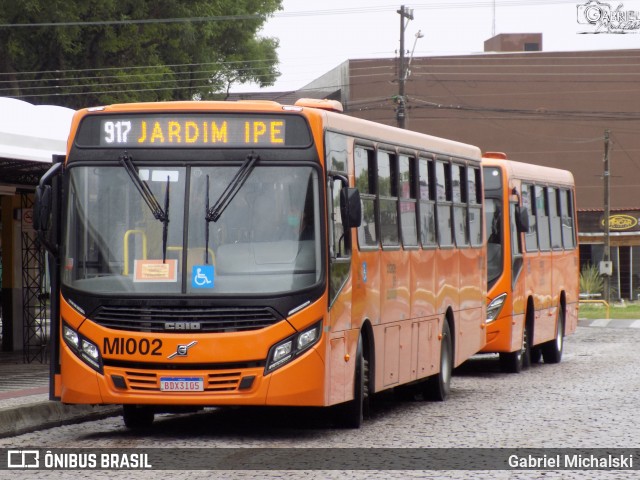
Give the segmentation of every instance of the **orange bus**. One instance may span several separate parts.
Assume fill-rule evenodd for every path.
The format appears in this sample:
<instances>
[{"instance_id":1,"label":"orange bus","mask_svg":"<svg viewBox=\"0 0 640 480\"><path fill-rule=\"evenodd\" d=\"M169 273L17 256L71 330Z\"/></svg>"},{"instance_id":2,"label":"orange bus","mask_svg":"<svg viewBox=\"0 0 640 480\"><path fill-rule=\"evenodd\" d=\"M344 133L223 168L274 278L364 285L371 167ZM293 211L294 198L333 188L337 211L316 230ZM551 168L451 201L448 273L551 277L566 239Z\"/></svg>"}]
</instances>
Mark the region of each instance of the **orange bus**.
<instances>
[{"instance_id":1,"label":"orange bus","mask_svg":"<svg viewBox=\"0 0 640 480\"><path fill-rule=\"evenodd\" d=\"M55 342L52 366L52 399L71 404L122 404L125 425L133 428L151 424L155 413L181 407L262 405L269 406L335 406L336 417L344 426L359 427L374 393L411 383L440 400L449 392L452 368L480 350L486 342L486 246L482 212L481 152L475 147L346 116L338 102L303 100L290 107L273 102L185 102L117 105L81 110L74 117L67 152L42 179L36 193L36 225L53 258L52 315Z\"/></svg>"},{"instance_id":2,"label":"orange bus","mask_svg":"<svg viewBox=\"0 0 640 480\"><path fill-rule=\"evenodd\" d=\"M498 352L503 371L516 373L543 358L545 363L557 363L561 361L564 336L576 330L578 318L579 284L579 261L574 180L570 171L511 161L502 153L486 153L483 158L485 209L487 234L488 276L487 343L482 352Z\"/></svg>"}]
</instances>

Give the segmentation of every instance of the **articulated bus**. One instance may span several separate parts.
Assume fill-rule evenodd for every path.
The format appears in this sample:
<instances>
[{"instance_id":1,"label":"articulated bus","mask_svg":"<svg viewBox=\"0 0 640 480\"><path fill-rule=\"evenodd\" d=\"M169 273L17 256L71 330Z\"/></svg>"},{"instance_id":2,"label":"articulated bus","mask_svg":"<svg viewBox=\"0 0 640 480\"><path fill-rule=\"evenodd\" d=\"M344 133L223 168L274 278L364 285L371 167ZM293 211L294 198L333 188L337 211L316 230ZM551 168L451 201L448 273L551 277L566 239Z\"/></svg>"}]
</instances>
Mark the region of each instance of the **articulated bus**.
<instances>
[{"instance_id":1,"label":"articulated bus","mask_svg":"<svg viewBox=\"0 0 640 480\"><path fill-rule=\"evenodd\" d=\"M71 404L122 404L125 425L134 428L151 424L155 413L188 407L223 406L327 406L335 424L359 428L374 393L407 384L440 401L449 393L452 369L483 348L486 341L486 244L482 195L481 151L475 147L346 116L338 102L302 100L287 107L274 102L185 102L117 105L81 110L74 117L66 155L57 159L36 190L36 226L52 260L52 318L55 341L52 364L52 399Z\"/></svg>"},{"instance_id":2,"label":"articulated bus","mask_svg":"<svg viewBox=\"0 0 640 480\"><path fill-rule=\"evenodd\" d=\"M577 327L579 294L579 261L574 178L568 171L508 160L504 153L485 153L483 161L485 208L487 235L488 274L487 343L482 352L498 352L502 371L517 373L542 359L546 363L560 363L565 335L573 333Z\"/></svg>"}]
</instances>

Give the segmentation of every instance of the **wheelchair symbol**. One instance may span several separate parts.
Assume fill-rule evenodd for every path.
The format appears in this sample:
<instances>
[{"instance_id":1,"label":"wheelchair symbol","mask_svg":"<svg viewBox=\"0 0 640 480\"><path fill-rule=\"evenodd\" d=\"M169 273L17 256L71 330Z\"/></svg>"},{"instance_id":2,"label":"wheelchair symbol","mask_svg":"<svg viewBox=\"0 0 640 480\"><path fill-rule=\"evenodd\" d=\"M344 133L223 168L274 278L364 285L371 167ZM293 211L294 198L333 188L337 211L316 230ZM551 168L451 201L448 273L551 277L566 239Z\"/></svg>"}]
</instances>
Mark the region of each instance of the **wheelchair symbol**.
<instances>
[{"instance_id":1,"label":"wheelchair symbol","mask_svg":"<svg viewBox=\"0 0 640 480\"><path fill-rule=\"evenodd\" d=\"M214 267L211 265L201 265L199 266L194 266L192 273L192 288L214 288Z\"/></svg>"}]
</instances>

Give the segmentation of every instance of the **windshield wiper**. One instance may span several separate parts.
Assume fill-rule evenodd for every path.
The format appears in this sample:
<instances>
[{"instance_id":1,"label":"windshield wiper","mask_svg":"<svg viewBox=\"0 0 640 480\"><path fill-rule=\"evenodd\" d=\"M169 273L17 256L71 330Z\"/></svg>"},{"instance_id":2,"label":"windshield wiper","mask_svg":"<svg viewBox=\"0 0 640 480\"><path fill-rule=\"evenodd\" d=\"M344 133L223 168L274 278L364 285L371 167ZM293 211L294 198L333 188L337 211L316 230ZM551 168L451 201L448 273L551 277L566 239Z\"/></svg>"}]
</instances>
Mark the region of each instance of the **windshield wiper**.
<instances>
[{"instance_id":1,"label":"windshield wiper","mask_svg":"<svg viewBox=\"0 0 640 480\"><path fill-rule=\"evenodd\" d=\"M131 156L124 152L119 158L120 163L128 174L138 191L156 219L163 223L163 263L166 262L167 241L169 218L169 204L170 182L170 177L167 175L167 183L165 193L165 205L163 209L152 192L146 181L141 179L137 169L134 165Z\"/></svg>"},{"instance_id":2,"label":"windshield wiper","mask_svg":"<svg viewBox=\"0 0 640 480\"><path fill-rule=\"evenodd\" d=\"M245 161L236 173L233 178L213 206L209 209L208 202L208 183L207 186L207 193L206 218L207 224L212 221L216 222L241 188L243 186L260 157L252 153L247 156Z\"/></svg>"},{"instance_id":3,"label":"windshield wiper","mask_svg":"<svg viewBox=\"0 0 640 480\"><path fill-rule=\"evenodd\" d=\"M247 180L260 157L252 152L247 157L220 196L213 207L209 207L209 175L207 175L207 190L205 195L204 218L207 224L204 230L204 240L205 244L204 255L204 262L206 266L209 262L209 222L217 222L220 217Z\"/></svg>"},{"instance_id":4,"label":"windshield wiper","mask_svg":"<svg viewBox=\"0 0 640 480\"><path fill-rule=\"evenodd\" d=\"M259 157L252 152L246 159L218 199L212 207L209 207L209 175L206 176L205 211L206 228L205 229L205 248L204 257L205 265L209 263L208 259L209 241L209 224L211 221L216 222L244 184L258 161Z\"/></svg>"}]
</instances>

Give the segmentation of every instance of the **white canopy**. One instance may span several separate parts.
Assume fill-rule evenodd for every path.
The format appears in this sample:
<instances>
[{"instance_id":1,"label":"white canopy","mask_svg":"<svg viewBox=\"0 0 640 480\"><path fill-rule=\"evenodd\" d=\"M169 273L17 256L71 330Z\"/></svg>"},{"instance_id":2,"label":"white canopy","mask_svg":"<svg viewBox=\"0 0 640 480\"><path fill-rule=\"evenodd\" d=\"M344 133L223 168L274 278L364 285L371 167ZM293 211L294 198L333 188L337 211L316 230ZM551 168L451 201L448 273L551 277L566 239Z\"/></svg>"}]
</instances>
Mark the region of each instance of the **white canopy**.
<instances>
[{"instance_id":1,"label":"white canopy","mask_svg":"<svg viewBox=\"0 0 640 480\"><path fill-rule=\"evenodd\" d=\"M65 154L68 135L74 110L63 107L47 105L36 106L21 100L9 98L0 98L0 158L18 160L51 163L53 154Z\"/></svg>"}]
</instances>

